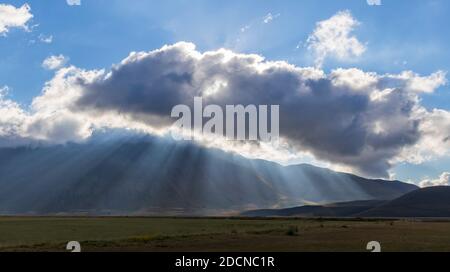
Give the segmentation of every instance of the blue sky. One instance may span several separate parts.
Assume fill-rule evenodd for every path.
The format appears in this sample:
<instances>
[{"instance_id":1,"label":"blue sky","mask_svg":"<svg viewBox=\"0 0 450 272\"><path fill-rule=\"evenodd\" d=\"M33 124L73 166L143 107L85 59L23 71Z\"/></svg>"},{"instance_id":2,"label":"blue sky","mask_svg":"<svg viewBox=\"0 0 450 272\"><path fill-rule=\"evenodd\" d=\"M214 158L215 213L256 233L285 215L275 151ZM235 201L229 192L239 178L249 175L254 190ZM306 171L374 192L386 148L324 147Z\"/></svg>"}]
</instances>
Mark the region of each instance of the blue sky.
<instances>
[{"instance_id":1,"label":"blue sky","mask_svg":"<svg viewBox=\"0 0 450 272\"><path fill-rule=\"evenodd\" d=\"M284 60L297 66L314 66L314 58L306 45L306 41L315 28L317 22L328 19L340 11L348 10L359 23L353 33L366 48L365 52L359 56L343 60L331 58L324 62L323 69L327 72L339 67L348 68L352 67L381 74L389 73L396 74L407 69L426 76L439 70L450 71L450 35L449 24L450 2L446 0L383 0L381 6L371 6L364 0L359 0L245 1L205 1L192 0L180 1L82 0L81 5L68 5L65 0L29 0L25 1L0 1L18 7L28 3L34 18L28 22L29 31L13 27L4 37L0 37L0 86L9 86L9 97L25 107L40 94L45 83L53 78L55 71L42 68L42 61L50 56L62 54L67 57L69 64L85 69L102 69L118 63L132 51L148 51L181 41L193 42L199 51L214 50L224 47L240 53L257 53L269 60ZM393 169L397 178L419 180L427 177L434 178L444 171L449 171L450 158L444 157L418 165L400 164ZM448 85L443 85L431 93L420 94L422 105L429 110L436 108L450 111L450 91ZM39 40L46 37L52 37L50 44Z\"/></svg>"},{"instance_id":2,"label":"blue sky","mask_svg":"<svg viewBox=\"0 0 450 272\"><path fill-rule=\"evenodd\" d=\"M325 69L340 67L356 67L370 71L394 73L404 70L411 70L423 74L428 74L440 69L450 71L450 53L447 46L450 42L450 34L443 26L450 25L450 2L443 0L423 1L419 0L397 1L385 0L381 6L369 6L364 0L320 1L228 1L220 3L216 1L140 1L132 3L121 0L84 0L80 6L68 6L64 0L40 1L4 1L17 7L28 3L34 16L32 24L39 24L29 33L19 30L12 30L8 37L0 39L1 64L0 69L0 82L13 88L12 96L22 103L29 103L33 97L40 93L44 82L52 77L52 73L42 69L41 64L44 58L54 54L62 54L70 57L70 63L87 69L108 67L124 58L132 51L147 51L182 40L195 43L201 51L227 47L239 52L258 53L272 60L285 60L300 66L311 65L312 61L303 45L308 36L314 28L316 22L330 17L338 11L348 9L361 23L356 32L360 40L367 43L368 51L355 62L326 62ZM424 103L429 107L450 108L450 91L445 87L432 94L424 96ZM31 44L30 40L37 40L40 34L54 36L51 44L39 43ZM281 15L268 24L262 22L268 13ZM244 34L240 30L247 25L251 27ZM302 42L300 49L295 48Z\"/></svg>"}]
</instances>

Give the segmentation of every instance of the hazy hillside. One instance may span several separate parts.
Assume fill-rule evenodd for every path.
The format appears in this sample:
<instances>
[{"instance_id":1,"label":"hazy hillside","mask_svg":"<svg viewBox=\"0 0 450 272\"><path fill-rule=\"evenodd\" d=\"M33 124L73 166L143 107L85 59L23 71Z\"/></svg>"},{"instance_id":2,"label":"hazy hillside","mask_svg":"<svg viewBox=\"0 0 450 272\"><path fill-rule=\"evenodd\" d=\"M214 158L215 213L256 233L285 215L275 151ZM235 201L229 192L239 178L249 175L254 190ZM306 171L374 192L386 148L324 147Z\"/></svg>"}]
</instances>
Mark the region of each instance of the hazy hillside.
<instances>
[{"instance_id":1,"label":"hazy hillside","mask_svg":"<svg viewBox=\"0 0 450 272\"><path fill-rule=\"evenodd\" d=\"M373 200L368 200L364 201L355 201L329 204L325 205L308 205L297 207L282 209L269 209L253 210L241 213L242 216L257 217L352 217L360 213L368 210L378 206L386 202L387 201Z\"/></svg>"},{"instance_id":2,"label":"hazy hillside","mask_svg":"<svg viewBox=\"0 0 450 272\"><path fill-rule=\"evenodd\" d=\"M84 144L70 144L61 146L0 149L0 213L69 213L74 212L109 213L155 213L178 212L198 214L214 214L221 211L292 207L310 203L326 203L359 200L382 199L393 199L417 188L406 183L378 180L370 180L352 175L333 172L329 170L306 165L283 167L274 163L258 160L249 160L242 157L220 151L203 148L190 144L143 136L109 137L99 136Z\"/></svg>"}]
</instances>

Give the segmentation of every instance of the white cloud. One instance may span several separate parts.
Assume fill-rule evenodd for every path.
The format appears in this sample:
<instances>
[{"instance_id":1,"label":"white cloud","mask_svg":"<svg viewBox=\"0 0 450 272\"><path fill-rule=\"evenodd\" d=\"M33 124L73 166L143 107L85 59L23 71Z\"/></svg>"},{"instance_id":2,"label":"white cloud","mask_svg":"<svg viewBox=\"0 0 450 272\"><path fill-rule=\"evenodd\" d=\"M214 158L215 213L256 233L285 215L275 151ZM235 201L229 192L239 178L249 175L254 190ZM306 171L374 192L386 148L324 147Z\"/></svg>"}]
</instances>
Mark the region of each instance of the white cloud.
<instances>
[{"instance_id":1,"label":"white cloud","mask_svg":"<svg viewBox=\"0 0 450 272\"><path fill-rule=\"evenodd\" d=\"M433 179L435 180L430 179L426 179L420 182L419 185L419 186L423 188L424 187L443 186L450 186L450 173L448 172L443 172L438 179Z\"/></svg>"},{"instance_id":2,"label":"white cloud","mask_svg":"<svg viewBox=\"0 0 450 272\"><path fill-rule=\"evenodd\" d=\"M415 164L419 164L437 157L450 156L450 112L445 110L435 109L428 111L423 108L416 109L416 118L420 120L419 129L421 135L422 135L418 142L414 145L406 148L402 151L396 161L406 161Z\"/></svg>"},{"instance_id":3,"label":"white cloud","mask_svg":"<svg viewBox=\"0 0 450 272\"><path fill-rule=\"evenodd\" d=\"M280 105L280 134L283 144L293 155L306 154L319 161L350 170L355 173L371 176L387 176L392 164L410 159L404 153L406 149L421 148L421 152L430 152L435 159L439 154L434 149L449 150L450 112L443 110L427 111L420 103L419 92L408 83L412 78L398 75L370 73L357 69L336 69L327 74L320 69L299 67L281 61L271 62L258 55L239 54L224 49L202 53L196 50L195 45L181 42L148 52L134 52L109 71L101 70L88 71L72 67L63 68L57 71L54 78L45 85L42 95L35 98L29 110L24 110L12 101L4 99L0 107L3 116L19 116L15 121L5 118L0 125L11 136L0 138L0 144L12 138L61 143L65 141L80 141L89 137L94 129L109 128L125 128L161 135L169 132L173 121L169 116L173 106L177 104L191 104L194 96L203 96L205 104L235 104ZM202 144L236 151L242 154L263 154L264 144L232 143L218 139L201 139ZM437 84L420 85L416 87L428 88ZM272 159L282 157L271 151ZM426 78L412 73L413 77ZM433 144L427 143L431 137Z\"/></svg>"},{"instance_id":4,"label":"white cloud","mask_svg":"<svg viewBox=\"0 0 450 272\"><path fill-rule=\"evenodd\" d=\"M405 71L399 74L395 75L387 75L385 82L386 86L390 85L394 86L398 86L398 84L402 84L404 88L417 93L432 93L436 89L448 83L446 78L447 72L440 70L428 76L421 76L411 71Z\"/></svg>"},{"instance_id":5,"label":"white cloud","mask_svg":"<svg viewBox=\"0 0 450 272\"><path fill-rule=\"evenodd\" d=\"M19 135L23 135L22 127L25 122L27 117L25 112L19 104L6 98L8 94L9 87L5 86L0 88L0 146L8 142L14 141L22 136Z\"/></svg>"},{"instance_id":6,"label":"white cloud","mask_svg":"<svg viewBox=\"0 0 450 272\"><path fill-rule=\"evenodd\" d=\"M6 94L0 95L0 146L14 146L26 144L40 143L59 144L70 142L78 142L82 141L90 136L92 132L92 127L95 117L89 116L82 112L75 112L71 111L69 106L76 99L79 94L80 90L76 85L76 81L81 77L87 82L96 72L87 72L71 67L58 70L52 80L48 82L43 89L43 95L35 98L30 107L24 107L6 98Z\"/></svg>"},{"instance_id":7,"label":"white cloud","mask_svg":"<svg viewBox=\"0 0 450 272\"><path fill-rule=\"evenodd\" d=\"M315 62L317 67L321 67L327 57L333 57L342 60L349 60L352 58L361 56L366 51L366 47L356 37L351 35L354 30L360 23L355 19L354 19L349 11L339 11L337 14L326 20L318 22L314 31L307 39L307 46L310 51L312 51L315 56Z\"/></svg>"},{"instance_id":8,"label":"white cloud","mask_svg":"<svg viewBox=\"0 0 450 272\"><path fill-rule=\"evenodd\" d=\"M11 5L4 4L0 4L0 35L4 35L9 32L9 29L14 28L20 28L28 30L27 22L34 16L30 13L31 9L29 5L25 4L19 8L17 8Z\"/></svg>"},{"instance_id":9,"label":"white cloud","mask_svg":"<svg viewBox=\"0 0 450 272\"><path fill-rule=\"evenodd\" d=\"M271 14L273 13L269 13L264 17L263 21L266 25L267 24L271 22L275 19L279 17L281 15L280 13L273 15Z\"/></svg>"},{"instance_id":10,"label":"white cloud","mask_svg":"<svg viewBox=\"0 0 450 272\"><path fill-rule=\"evenodd\" d=\"M437 88L446 84L447 83L446 74L448 74L444 71L439 71L432 74L426 77L422 77L411 71L408 71L401 74L401 77L409 78L409 81L407 87L416 92L422 92L431 93Z\"/></svg>"},{"instance_id":11,"label":"white cloud","mask_svg":"<svg viewBox=\"0 0 450 272\"><path fill-rule=\"evenodd\" d=\"M367 4L371 6L378 6L382 5L382 4L381 0L367 0Z\"/></svg>"},{"instance_id":12,"label":"white cloud","mask_svg":"<svg viewBox=\"0 0 450 272\"><path fill-rule=\"evenodd\" d=\"M67 4L71 6L75 6L73 5L80 6L81 4L81 0L66 0Z\"/></svg>"},{"instance_id":13,"label":"white cloud","mask_svg":"<svg viewBox=\"0 0 450 272\"><path fill-rule=\"evenodd\" d=\"M53 42L53 36L51 35L47 35L49 36L42 34L40 34L38 38L40 42L49 44Z\"/></svg>"},{"instance_id":14,"label":"white cloud","mask_svg":"<svg viewBox=\"0 0 450 272\"><path fill-rule=\"evenodd\" d=\"M62 55L54 55L45 59L42 64L42 67L49 70L54 70L58 69L62 67L67 63L69 59L66 57Z\"/></svg>"}]
</instances>

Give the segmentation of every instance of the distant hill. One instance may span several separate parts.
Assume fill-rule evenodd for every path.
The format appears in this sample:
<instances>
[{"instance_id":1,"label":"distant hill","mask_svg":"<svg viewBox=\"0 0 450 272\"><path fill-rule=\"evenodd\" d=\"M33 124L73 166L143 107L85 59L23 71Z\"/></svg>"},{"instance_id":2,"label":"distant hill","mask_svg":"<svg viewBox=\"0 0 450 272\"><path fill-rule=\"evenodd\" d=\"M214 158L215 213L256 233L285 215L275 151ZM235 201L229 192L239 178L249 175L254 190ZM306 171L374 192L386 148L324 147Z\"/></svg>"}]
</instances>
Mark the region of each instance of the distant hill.
<instances>
[{"instance_id":1,"label":"distant hill","mask_svg":"<svg viewBox=\"0 0 450 272\"><path fill-rule=\"evenodd\" d=\"M417 190L409 193L394 200L388 202L382 205L361 213L358 215L364 217L450 217L450 187L446 186L442 186L440 187L431 187Z\"/></svg>"},{"instance_id":2,"label":"distant hill","mask_svg":"<svg viewBox=\"0 0 450 272\"><path fill-rule=\"evenodd\" d=\"M375 199L390 200L416 189L415 186L397 181L372 180L308 165L297 165L285 167L275 163L261 160L252 160L233 154L197 146L189 143L145 136L126 136L120 135L116 137L100 135L83 144L71 144L56 146L48 146L5 148L0 149L0 213L11 214L87 213L92 214L171 214L216 215L222 212L266 208L279 208L296 206L313 203L325 203Z\"/></svg>"},{"instance_id":3,"label":"distant hill","mask_svg":"<svg viewBox=\"0 0 450 272\"><path fill-rule=\"evenodd\" d=\"M305 217L360 217L365 218L369 217L390 218L406 218L410 217L419 218L436 218L443 217L450 218L450 187L446 186L440 187L432 187L415 190L393 200L387 201L374 200L364 201L356 201L323 205L307 205L298 207L283 209L272 209L252 210L242 213L241 216L260 217L276 217L280 216Z\"/></svg>"}]
</instances>

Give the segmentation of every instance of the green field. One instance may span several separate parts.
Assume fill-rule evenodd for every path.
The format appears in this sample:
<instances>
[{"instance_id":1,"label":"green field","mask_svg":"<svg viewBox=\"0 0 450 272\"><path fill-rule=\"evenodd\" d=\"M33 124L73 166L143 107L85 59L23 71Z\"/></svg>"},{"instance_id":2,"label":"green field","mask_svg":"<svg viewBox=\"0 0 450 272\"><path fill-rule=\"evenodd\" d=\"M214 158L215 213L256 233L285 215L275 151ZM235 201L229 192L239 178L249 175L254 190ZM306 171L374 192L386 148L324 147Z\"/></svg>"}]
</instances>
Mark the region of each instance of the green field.
<instances>
[{"instance_id":1,"label":"green field","mask_svg":"<svg viewBox=\"0 0 450 272\"><path fill-rule=\"evenodd\" d=\"M373 240L381 242L383 251L450 251L450 222L429 222L398 220L392 221L293 219L270 219L264 220L212 218L151 218L117 217L90 218L86 217L0 217L0 251L65 251L65 243L73 240L81 242L82 251L281 251L365 251L366 243Z\"/></svg>"}]
</instances>

